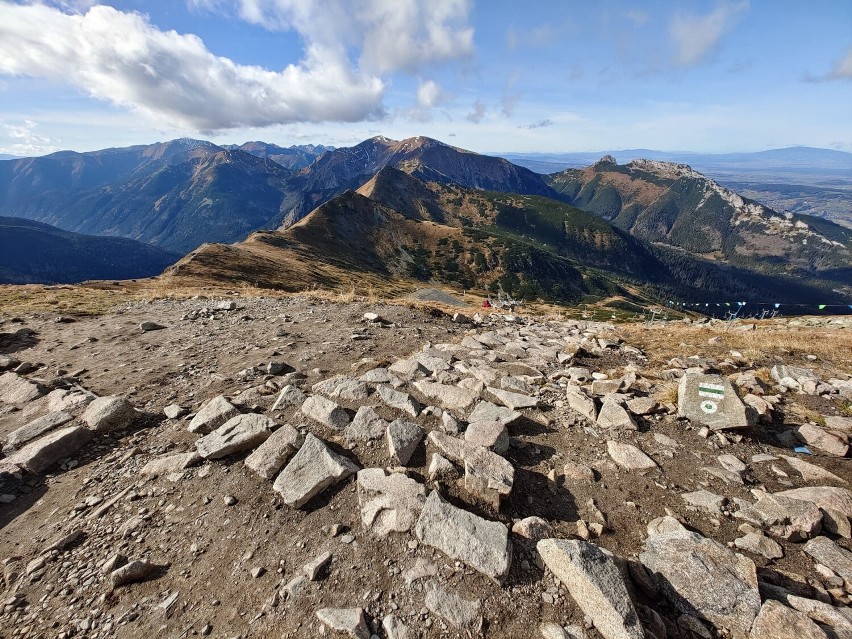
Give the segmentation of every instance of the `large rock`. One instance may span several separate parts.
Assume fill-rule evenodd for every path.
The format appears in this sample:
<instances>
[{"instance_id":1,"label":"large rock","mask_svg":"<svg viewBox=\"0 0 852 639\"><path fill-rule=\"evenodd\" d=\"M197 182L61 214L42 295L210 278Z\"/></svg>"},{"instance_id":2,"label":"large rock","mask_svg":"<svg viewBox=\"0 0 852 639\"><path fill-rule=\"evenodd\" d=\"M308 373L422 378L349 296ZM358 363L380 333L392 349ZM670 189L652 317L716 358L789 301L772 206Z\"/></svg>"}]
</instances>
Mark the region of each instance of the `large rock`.
<instances>
[{"instance_id":1,"label":"large rock","mask_svg":"<svg viewBox=\"0 0 852 639\"><path fill-rule=\"evenodd\" d=\"M640 553L640 561L651 573L658 587L675 607L683 613L698 616L720 627L730 630L736 639L741 639L747 636L761 605L755 566L752 561L731 551L722 544L686 529L651 535L646 539L644 552Z\"/></svg>"},{"instance_id":2,"label":"large rock","mask_svg":"<svg viewBox=\"0 0 852 639\"><path fill-rule=\"evenodd\" d=\"M255 448L267 439L275 426L275 422L266 416L255 414L246 414L233 417L210 434L204 436L196 442L196 448L201 456L207 459L218 459L236 453Z\"/></svg>"},{"instance_id":3,"label":"large rock","mask_svg":"<svg viewBox=\"0 0 852 639\"><path fill-rule=\"evenodd\" d=\"M694 423L705 425L714 430L745 428L753 425L753 420L749 415L748 409L740 399L730 381L718 375L688 374L681 379L678 390L678 416L688 419Z\"/></svg>"},{"instance_id":4,"label":"large rock","mask_svg":"<svg viewBox=\"0 0 852 639\"><path fill-rule=\"evenodd\" d=\"M45 389L38 384L27 379L13 372L7 372L0 375L0 401L9 404L18 404L28 402L42 395Z\"/></svg>"},{"instance_id":5,"label":"large rock","mask_svg":"<svg viewBox=\"0 0 852 639\"><path fill-rule=\"evenodd\" d=\"M299 388L291 385L286 385L281 390L271 410L274 411L282 410L290 406L301 407L307 397Z\"/></svg>"},{"instance_id":6,"label":"large rock","mask_svg":"<svg viewBox=\"0 0 852 639\"><path fill-rule=\"evenodd\" d=\"M366 399L369 394L369 390L366 384L357 380L341 375L314 384L312 388L313 392L321 394L333 399L338 399L352 401L356 401Z\"/></svg>"},{"instance_id":7,"label":"large rock","mask_svg":"<svg viewBox=\"0 0 852 639\"><path fill-rule=\"evenodd\" d=\"M3 448L5 452L19 448L28 442L38 437L67 423L73 419L72 415L64 411L56 411L43 416L37 419L32 421L10 433Z\"/></svg>"},{"instance_id":8,"label":"large rock","mask_svg":"<svg viewBox=\"0 0 852 639\"><path fill-rule=\"evenodd\" d=\"M464 435L465 441L487 448L500 455L504 455L508 451L510 443L508 431L505 425L499 422L475 422L469 424Z\"/></svg>"},{"instance_id":9,"label":"large rock","mask_svg":"<svg viewBox=\"0 0 852 639\"><path fill-rule=\"evenodd\" d=\"M505 458L485 448L478 446L473 446L466 454L464 460L464 487L467 492L489 504L495 509L499 509L501 500L509 496L513 488L514 476L514 468Z\"/></svg>"},{"instance_id":10,"label":"large rock","mask_svg":"<svg viewBox=\"0 0 852 639\"><path fill-rule=\"evenodd\" d=\"M765 494L754 505L741 507L734 516L757 526L774 536L793 541L800 541L810 538L821 529L822 515L818 507L812 503L777 494Z\"/></svg>"},{"instance_id":11,"label":"large rock","mask_svg":"<svg viewBox=\"0 0 852 639\"><path fill-rule=\"evenodd\" d=\"M424 436L424 431L415 423L398 419L389 424L386 430L386 437L389 454L392 460L398 464L404 466L408 464L417 447Z\"/></svg>"},{"instance_id":12,"label":"large rock","mask_svg":"<svg viewBox=\"0 0 852 639\"><path fill-rule=\"evenodd\" d=\"M127 399L117 396L105 396L93 400L88 406L82 416L82 420L88 425L91 430L104 433L130 425L137 416L136 411Z\"/></svg>"},{"instance_id":13,"label":"large rock","mask_svg":"<svg viewBox=\"0 0 852 639\"><path fill-rule=\"evenodd\" d=\"M146 463L140 471L140 474L147 476L159 476L166 475L184 470L200 462L202 458L197 451L193 451L185 453L180 453L158 457L153 459Z\"/></svg>"},{"instance_id":14,"label":"large rock","mask_svg":"<svg viewBox=\"0 0 852 639\"><path fill-rule=\"evenodd\" d=\"M300 449L276 478L273 488L281 494L285 503L298 508L306 504L309 500L329 487L340 482L358 471L358 467L348 459L331 451L324 442L309 433Z\"/></svg>"},{"instance_id":15,"label":"large rock","mask_svg":"<svg viewBox=\"0 0 852 639\"><path fill-rule=\"evenodd\" d=\"M781 455L788 463L792 468L799 472L806 481L831 481L846 485L848 485L848 481L815 464L806 461L792 456Z\"/></svg>"},{"instance_id":16,"label":"large rock","mask_svg":"<svg viewBox=\"0 0 852 639\"><path fill-rule=\"evenodd\" d=\"M468 422L472 423L477 422L484 422L495 421L500 422L509 427L523 417L521 413L502 406L498 406L490 402L484 401L480 401L474 408L468 418Z\"/></svg>"},{"instance_id":17,"label":"large rock","mask_svg":"<svg viewBox=\"0 0 852 639\"><path fill-rule=\"evenodd\" d=\"M303 439L300 433L290 425L286 424L276 430L247 457L244 462L247 467L263 478L269 480L273 479L281 469L300 447Z\"/></svg>"},{"instance_id":18,"label":"large rock","mask_svg":"<svg viewBox=\"0 0 852 639\"><path fill-rule=\"evenodd\" d=\"M502 389L492 387L488 387L487 390L492 395L502 404L512 410L517 410L525 408L533 408L539 406L539 400L528 395Z\"/></svg>"},{"instance_id":19,"label":"large rock","mask_svg":"<svg viewBox=\"0 0 852 639\"><path fill-rule=\"evenodd\" d=\"M240 411L223 396L219 395L211 400L193 417L188 427L189 431L195 433L208 434L232 418L240 414Z\"/></svg>"},{"instance_id":20,"label":"large rock","mask_svg":"<svg viewBox=\"0 0 852 639\"><path fill-rule=\"evenodd\" d=\"M313 395L305 400L301 406L301 410L304 415L317 422L335 430L343 430L350 422L350 418L346 411L334 402L324 397L317 395Z\"/></svg>"},{"instance_id":21,"label":"large rock","mask_svg":"<svg viewBox=\"0 0 852 639\"><path fill-rule=\"evenodd\" d=\"M387 405L398 410L400 410L416 418L420 414L421 408L420 404L413 398L409 394L398 391L386 385L378 385L377 391L382 401Z\"/></svg>"},{"instance_id":22,"label":"large rock","mask_svg":"<svg viewBox=\"0 0 852 639\"><path fill-rule=\"evenodd\" d=\"M81 426L71 426L51 432L44 436L29 443L9 457L7 461L32 473L39 473L47 469L61 459L75 454L81 447L92 439L94 432Z\"/></svg>"},{"instance_id":23,"label":"large rock","mask_svg":"<svg viewBox=\"0 0 852 639\"><path fill-rule=\"evenodd\" d=\"M598 416L597 408L594 399L586 395L579 386L569 385L566 392L566 398L570 409L582 415L591 421L596 421Z\"/></svg>"},{"instance_id":24,"label":"large rock","mask_svg":"<svg viewBox=\"0 0 852 639\"><path fill-rule=\"evenodd\" d=\"M827 432L818 426L810 424L803 424L797 428L796 432L798 437L808 445L831 455L838 457L845 457L849 451L849 447L845 440L829 432Z\"/></svg>"},{"instance_id":25,"label":"large rock","mask_svg":"<svg viewBox=\"0 0 852 639\"><path fill-rule=\"evenodd\" d=\"M425 587L426 594L424 603L430 612L444 619L456 628L465 629L477 634L482 624L480 609L481 605L479 600L469 601L463 599L457 595L448 591L436 581L428 581Z\"/></svg>"},{"instance_id":26,"label":"large rock","mask_svg":"<svg viewBox=\"0 0 852 639\"><path fill-rule=\"evenodd\" d=\"M607 443L607 449L608 453L618 466L628 470L647 470L657 468L657 465L651 458L638 448L632 445L610 440Z\"/></svg>"},{"instance_id":27,"label":"large rock","mask_svg":"<svg viewBox=\"0 0 852 639\"><path fill-rule=\"evenodd\" d=\"M321 608L316 611L317 618L325 625L337 632L344 633L349 636L358 639L370 639L371 634L367 625L364 610L360 608Z\"/></svg>"},{"instance_id":28,"label":"large rock","mask_svg":"<svg viewBox=\"0 0 852 639\"><path fill-rule=\"evenodd\" d=\"M835 510L841 512L846 516L852 518L852 492L844 488L825 486L819 486L815 487L803 487L779 492L774 494L804 501L808 501L826 510Z\"/></svg>"},{"instance_id":29,"label":"large rock","mask_svg":"<svg viewBox=\"0 0 852 639\"><path fill-rule=\"evenodd\" d=\"M456 437L437 431L431 431L428 436L428 440L431 444L439 449L442 455L457 464L463 465L466 457L479 446Z\"/></svg>"},{"instance_id":30,"label":"large rock","mask_svg":"<svg viewBox=\"0 0 852 639\"><path fill-rule=\"evenodd\" d=\"M622 576L611 554L592 544L577 540L545 539L538 542L536 547L546 565L566 587L582 611L590 617L597 629L605 639L643 639L645 635Z\"/></svg>"},{"instance_id":31,"label":"large rock","mask_svg":"<svg viewBox=\"0 0 852 639\"><path fill-rule=\"evenodd\" d=\"M349 442L364 441L370 441L379 439L385 435L388 424L371 406L361 406L350 424L344 430L344 436Z\"/></svg>"},{"instance_id":32,"label":"large rock","mask_svg":"<svg viewBox=\"0 0 852 639\"><path fill-rule=\"evenodd\" d=\"M597 425L603 428L614 430L637 430L637 424L627 410L614 400L606 397L597 418Z\"/></svg>"},{"instance_id":33,"label":"large rock","mask_svg":"<svg viewBox=\"0 0 852 639\"><path fill-rule=\"evenodd\" d=\"M847 588L852 587L852 553L839 546L829 538L825 537L817 537L805 543L804 550L818 562L828 567L844 580Z\"/></svg>"},{"instance_id":34,"label":"large rock","mask_svg":"<svg viewBox=\"0 0 852 639\"><path fill-rule=\"evenodd\" d=\"M750 635L752 639L827 639L827 635L805 614L787 607L771 599L764 603L754 623Z\"/></svg>"},{"instance_id":35,"label":"large rock","mask_svg":"<svg viewBox=\"0 0 852 639\"><path fill-rule=\"evenodd\" d=\"M750 532L743 536L734 540L734 545L739 549L763 556L767 559L777 559L783 557L783 550L779 544L770 538L758 532Z\"/></svg>"},{"instance_id":36,"label":"large rock","mask_svg":"<svg viewBox=\"0 0 852 639\"><path fill-rule=\"evenodd\" d=\"M810 381L816 381L818 377L810 370L805 368L779 364L772 367L770 374L771 378L778 383L789 388L800 389L805 382Z\"/></svg>"},{"instance_id":37,"label":"large rock","mask_svg":"<svg viewBox=\"0 0 852 639\"><path fill-rule=\"evenodd\" d=\"M399 473L386 474L382 468L369 468L358 471L357 478L358 496L362 521L366 528L379 536L386 536L391 532L407 532L414 526L421 512L426 499L426 491L424 486L415 480Z\"/></svg>"},{"instance_id":38,"label":"large rock","mask_svg":"<svg viewBox=\"0 0 852 639\"><path fill-rule=\"evenodd\" d=\"M421 393L430 399L434 401L443 408L451 410L468 409L478 398L478 393L467 389L423 380L414 383L414 387Z\"/></svg>"},{"instance_id":39,"label":"large rock","mask_svg":"<svg viewBox=\"0 0 852 639\"><path fill-rule=\"evenodd\" d=\"M512 549L506 526L501 523L487 520L450 504L442 499L437 491L433 491L429 496L417 522L415 532L420 541L441 551L453 559L461 561L499 583L505 578L511 565Z\"/></svg>"}]
</instances>

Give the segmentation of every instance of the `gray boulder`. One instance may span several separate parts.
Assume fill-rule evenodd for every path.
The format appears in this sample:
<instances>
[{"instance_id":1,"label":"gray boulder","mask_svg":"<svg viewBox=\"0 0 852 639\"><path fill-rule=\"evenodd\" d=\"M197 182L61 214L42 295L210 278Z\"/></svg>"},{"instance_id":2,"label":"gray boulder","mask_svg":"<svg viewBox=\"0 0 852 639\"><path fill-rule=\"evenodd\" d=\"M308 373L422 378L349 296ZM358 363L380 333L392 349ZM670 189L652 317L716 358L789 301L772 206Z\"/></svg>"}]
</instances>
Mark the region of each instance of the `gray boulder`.
<instances>
[{"instance_id":1,"label":"gray boulder","mask_svg":"<svg viewBox=\"0 0 852 639\"><path fill-rule=\"evenodd\" d=\"M400 465L404 466L408 464L417 447L424 436L424 432L417 424L398 419L388 425L386 431L386 437L390 458Z\"/></svg>"},{"instance_id":2,"label":"gray boulder","mask_svg":"<svg viewBox=\"0 0 852 639\"><path fill-rule=\"evenodd\" d=\"M370 639L371 634L367 625L363 608L322 608L316 611L317 618L325 625L334 631L339 632L358 639Z\"/></svg>"},{"instance_id":3,"label":"gray boulder","mask_svg":"<svg viewBox=\"0 0 852 639\"><path fill-rule=\"evenodd\" d=\"M329 487L342 481L359 470L354 463L330 450L325 443L309 433L300 449L276 478L273 487L282 497L286 504L298 508L306 504L309 500Z\"/></svg>"},{"instance_id":4,"label":"gray boulder","mask_svg":"<svg viewBox=\"0 0 852 639\"><path fill-rule=\"evenodd\" d=\"M623 578L611 554L592 544L577 540L545 539L538 542L536 547L545 564L565 586L582 611L591 618L596 628L605 639L643 639L645 635Z\"/></svg>"},{"instance_id":5,"label":"gray boulder","mask_svg":"<svg viewBox=\"0 0 852 639\"><path fill-rule=\"evenodd\" d=\"M436 581L432 580L425 585L426 594L425 603L430 612L444 619L456 628L465 629L477 634L482 624L482 619L480 611L481 605L479 600L469 601L463 599L457 595L448 591Z\"/></svg>"},{"instance_id":6,"label":"gray boulder","mask_svg":"<svg viewBox=\"0 0 852 639\"><path fill-rule=\"evenodd\" d=\"M269 480L273 479L290 458L294 455L301 445L303 440L301 434L292 426L285 424L276 430L247 457L244 462L247 467L263 478Z\"/></svg>"},{"instance_id":7,"label":"gray boulder","mask_svg":"<svg viewBox=\"0 0 852 639\"><path fill-rule=\"evenodd\" d=\"M414 386L420 393L434 401L443 408L452 410L465 409L471 406L478 398L478 393L471 390L445 384L436 383L423 380L414 383Z\"/></svg>"},{"instance_id":8,"label":"gray boulder","mask_svg":"<svg viewBox=\"0 0 852 639\"><path fill-rule=\"evenodd\" d=\"M7 459L8 462L33 473L38 473L42 472L63 458L71 456L94 437L94 432L81 426L71 426L50 432L46 435L27 444Z\"/></svg>"},{"instance_id":9,"label":"gray boulder","mask_svg":"<svg viewBox=\"0 0 852 639\"><path fill-rule=\"evenodd\" d=\"M357 478L358 497L362 521L365 527L376 535L383 537L392 532L407 532L413 528L421 512L426 499L426 488L415 480L399 473L386 474L382 468L369 468L358 471Z\"/></svg>"},{"instance_id":10,"label":"gray boulder","mask_svg":"<svg viewBox=\"0 0 852 639\"><path fill-rule=\"evenodd\" d=\"M82 416L82 420L88 425L91 430L104 433L130 425L137 416L135 409L125 398L116 396L108 396L95 399L88 406Z\"/></svg>"},{"instance_id":11,"label":"gray boulder","mask_svg":"<svg viewBox=\"0 0 852 639\"><path fill-rule=\"evenodd\" d=\"M344 436L349 442L377 440L384 436L388 423L370 406L361 406L350 424L344 429Z\"/></svg>"},{"instance_id":12,"label":"gray boulder","mask_svg":"<svg viewBox=\"0 0 852 639\"><path fill-rule=\"evenodd\" d=\"M65 424L73 419L72 415L64 411L56 411L43 416L26 424L9 434L3 449L6 452L19 448L28 442L56 428Z\"/></svg>"},{"instance_id":13,"label":"gray boulder","mask_svg":"<svg viewBox=\"0 0 852 639\"><path fill-rule=\"evenodd\" d=\"M418 417L422 408L419 403L408 394L394 389L386 385L377 385L377 391L381 399L386 405L406 413L413 417Z\"/></svg>"},{"instance_id":14,"label":"gray boulder","mask_svg":"<svg viewBox=\"0 0 852 639\"><path fill-rule=\"evenodd\" d=\"M606 397L597 418L597 425L603 428L614 430L638 430L637 425L630 413L615 400L608 397Z\"/></svg>"},{"instance_id":15,"label":"gray boulder","mask_svg":"<svg viewBox=\"0 0 852 639\"><path fill-rule=\"evenodd\" d=\"M755 621L750 634L751 639L827 639L826 633L805 614L787 607L776 601L770 599L764 603Z\"/></svg>"},{"instance_id":16,"label":"gray boulder","mask_svg":"<svg viewBox=\"0 0 852 639\"><path fill-rule=\"evenodd\" d=\"M350 422L350 418L346 411L333 401L318 395L313 395L305 400L301 407L302 413L309 418L323 425L336 430L343 430Z\"/></svg>"},{"instance_id":17,"label":"gray boulder","mask_svg":"<svg viewBox=\"0 0 852 639\"><path fill-rule=\"evenodd\" d=\"M208 434L232 418L240 414L240 411L223 396L219 395L211 400L193 417L188 427L189 431L195 433Z\"/></svg>"},{"instance_id":18,"label":"gray boulder","mask_svg":"<svg viewBox=\"0 0 852 639\"><path fill-rule=\"evenodd\" d=\"M453 559L461 561L500 584L508 573L511 564L512 550L506 526L499 522L490 521L456 507L443 500L437 491L433 491L428 498L415 527L415 533L420 541L441 551Z\"/></svg>"},{"instance_id":19,"label":"gray boulder","mask_svg":"<svg viewBox=\"0 0 852 639\"><path fill-rule=\"evenodd\" d=\"M0 375L0 401L9 404L18 404L28 402L40 396L44 393L45 389L39 384L19 375L14 372L7 372Z\"/></svg>"},{"instance_id":20,"label":"gray boulder","mask_svg":"<svg viewBox=\"0 0 852 639\"><path fill-rule=\"evenodd\" d=\"M730 381L720 375L688 374L681 379L678 390L678 416L688 419L694 423L705 425L714 430L746 428L753 425L757 415L741 401Z\"/></svg>"},{"instance_id":21,"label":"gray boulder","mask_svg":"<svg viewBox=\"0 0 852 639\"><path fill-rule=\"evenodd\" d=\"M200 438L196 443L196 448L201 456L207 459L218 459L236 453L255 448L269 438L272 430L275 426L275 422L266 416L255 414L247 414L234 417L212 432Z\"/></svg>"}]
</instances>

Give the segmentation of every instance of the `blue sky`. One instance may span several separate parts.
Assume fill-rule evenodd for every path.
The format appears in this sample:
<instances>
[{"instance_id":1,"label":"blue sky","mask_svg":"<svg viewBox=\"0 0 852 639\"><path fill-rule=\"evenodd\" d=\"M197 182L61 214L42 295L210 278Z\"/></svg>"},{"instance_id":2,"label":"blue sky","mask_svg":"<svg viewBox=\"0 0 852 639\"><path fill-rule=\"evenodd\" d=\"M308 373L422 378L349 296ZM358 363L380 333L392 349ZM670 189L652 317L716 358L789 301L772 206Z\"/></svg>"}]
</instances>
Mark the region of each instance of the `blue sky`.
<instances>
[{"instance_id":1,"label":"blue sky","mask_svg":"<svg viewBox=\"0 0 852 639\"><path fill-rule=\"evenodd\" d=\"M754 151L801 144L852 151L852 1L733 0L654 1L492 0L199 0L0 2L0 154L33 155L69 148L82 151L190 136L227 144L259 139L283 145L310 143L349 145L378 134L396 139L422 134L477 151L583 151L636 148L709 152Z\"/></svg>"}]
</instances>

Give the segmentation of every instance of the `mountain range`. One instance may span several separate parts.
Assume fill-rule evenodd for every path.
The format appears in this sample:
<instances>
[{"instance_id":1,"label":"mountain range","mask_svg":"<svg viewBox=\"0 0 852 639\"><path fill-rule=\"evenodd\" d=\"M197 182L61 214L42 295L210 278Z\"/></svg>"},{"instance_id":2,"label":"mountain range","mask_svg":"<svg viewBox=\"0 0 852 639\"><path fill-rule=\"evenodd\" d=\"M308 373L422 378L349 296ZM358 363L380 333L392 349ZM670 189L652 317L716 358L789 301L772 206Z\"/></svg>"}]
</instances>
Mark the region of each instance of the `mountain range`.
<instances>
[{"instance_id":1,"label":"mountain range","mask_svg":"<svg viewBox=\"0 0 852 639\"><path fill-rule=\"evenodd\" d=\"M687 166L651 160L620 165L610 156L584 168L543 175L501 158L477 154L423 136L397 141L377 136L350 148L281 147L256 141L229 148L189 139L88 153L61 152L47 156L0 162L0 213L37 220L79 233L127 237L187 256L166 272L168 277L214 278L289 288L349 281L358 273L399 282L430 281L564 301L613 294L661 299L669 295L784 296L786 300L846 299L852 287L850 230L817 218L781 214L732 193Z\"/></svg>"}]
</instances>

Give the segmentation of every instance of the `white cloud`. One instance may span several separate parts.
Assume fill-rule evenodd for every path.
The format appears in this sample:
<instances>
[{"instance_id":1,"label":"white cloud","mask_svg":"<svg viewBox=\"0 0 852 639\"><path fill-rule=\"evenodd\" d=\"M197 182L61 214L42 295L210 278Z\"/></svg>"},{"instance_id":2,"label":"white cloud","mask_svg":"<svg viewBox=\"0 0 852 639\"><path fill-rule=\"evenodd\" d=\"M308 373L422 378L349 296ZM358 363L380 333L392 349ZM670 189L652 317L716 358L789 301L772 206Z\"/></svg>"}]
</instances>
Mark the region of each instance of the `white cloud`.
<instances>
[{"instance_id":1,"label":"white cloud","mask_svg":"<svg viewBox=\"0 0 852 639\"><path fill-rule=\"evenodd\" d=\"M466 115L465 119L471 123L478 124L484 119L485 115L487 109L485 103L477 99L473 105L473 111Z\"/></svg>"},{"instance_id":2,"label":"white cloud","mask_svg":"<svg viewBox=\"0 0 852 639\"><path fill-rule=\"evenodd\" d=\"M237 15L242 19L270 30L296 30L310 46L344 49L350 46L359 52L359 65L362 70L380 74L398 71L414 73L430 64L472 56L474 30L467 24L473 0L324 0L317 2L302 0L233 0ZM228 4L222 0L190 0L195 6L217 10Z\"/></svg>"},{"instance_id":3,"label":"white cloud","mask_svg":"<svg viewBox=\"0 0 852 639\"><path fill-rule=\"evenodd\" d=\"M420 81L417 93L417 103L420 108L428 109L443 103L449 100L451 96L446 93L438 83L432 80Z\"/></svg>"},{"instance_id":4,"label":"white cloud","mask_svg":"<svg viewBox=\"0 0 852 639\"><path fill-rule=\"evenodd\" d=\"M19 124L0 123L1 130L0 137L0 153L21 156L33 156L42 155L59 150L52 139L36 132L37 123L29 119L25 119Z\"/></svg>"},{"instance_id":5,"label":"white cloud","mask_svg":"<svg viewBox=\"0 0 852 639\"><path fill-rule=\"evenodd\" d=\"M674 17L670 25L670 34L677 48L675 60L679 65L692 66L701 63L716 47L721 39L732 27L740 15L748 9L750 0L720 0L712 13L705 15L679 15Z\"/></svg>"},{"instance_id":6,"label":"white cloud","mask_svg":"<svg viewBox=\"0 0 852 639\"><path fill-rule=\"evenodd\" d=\"M307 45L304 60L278 71L239 64L211 53L198 36L157 29L142 14L122 12L107 6L96 6L81 14L69 14L41 4L27 5L0 3L0 39L3 43L3 54L0 58L0 74L38 77L70 83L96 98L138 111L161 124L185 126L201 131L296 122L357 121L380 115L385 83L378 77L355 72L339 50L326 48L316 42Z\"/></svg>"}]
</instances>

